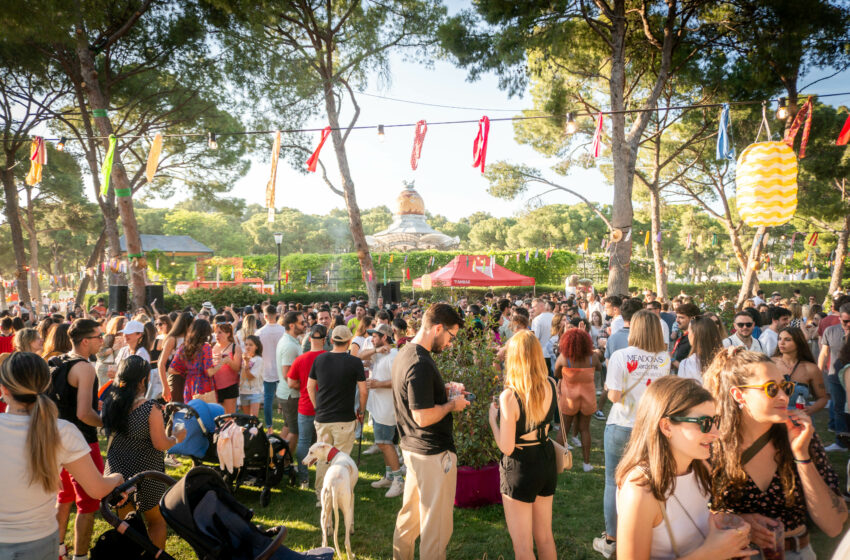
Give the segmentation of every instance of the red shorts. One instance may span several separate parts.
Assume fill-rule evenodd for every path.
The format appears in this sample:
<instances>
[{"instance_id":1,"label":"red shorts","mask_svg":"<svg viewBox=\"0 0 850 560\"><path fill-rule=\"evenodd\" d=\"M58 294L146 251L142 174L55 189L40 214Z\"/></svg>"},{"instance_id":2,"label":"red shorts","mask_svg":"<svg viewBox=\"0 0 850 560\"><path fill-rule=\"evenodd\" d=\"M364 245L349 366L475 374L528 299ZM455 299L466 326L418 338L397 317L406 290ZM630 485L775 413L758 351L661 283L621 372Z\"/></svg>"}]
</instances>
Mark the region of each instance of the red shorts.
<instances>
[{"instance_id":1,"label":"red shorts","mask_svg":"<svg viewBox=\"0 0 850 560\"><path fill-rule=\"evenodd\" d=\"M100 506L100 500L89 497L79 484L67 470L62 469L60 474L62 486L56 501L60 504L75 502L78 514L86 514L96 512ZM98 442L89 444L91 450L90 455L96 467L101 474L104 472L104 465Z\"/></svg>"}]
</instances>

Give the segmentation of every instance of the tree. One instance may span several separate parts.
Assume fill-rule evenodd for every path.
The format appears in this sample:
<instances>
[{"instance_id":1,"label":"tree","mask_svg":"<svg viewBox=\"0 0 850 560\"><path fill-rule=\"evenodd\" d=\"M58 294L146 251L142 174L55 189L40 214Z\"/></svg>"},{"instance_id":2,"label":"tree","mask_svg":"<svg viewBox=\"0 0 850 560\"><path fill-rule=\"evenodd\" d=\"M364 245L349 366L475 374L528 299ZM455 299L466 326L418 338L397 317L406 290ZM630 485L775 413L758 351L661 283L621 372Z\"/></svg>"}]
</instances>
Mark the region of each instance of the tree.
<instances>
[{"instance_id":1,"label":"tree","mask_svg":"<svg viewBox=\"0 0 850 560\"><path fill-rule=\"evenodd\" d=\"M258 94L264 106L271 108L278 117L300 126L311 115L323 113L331 129L330 135L341 178L341 188L335 187L322 169L324 180L331 189L345 200L351 235L368 291L370 304L377 299L376 278L370 252L366 240L345 144L359 116L355 89L365 86L368 72L374 71L389 75L388 56L391 50L406 48L425 48L430 40L427 35L444 12L439 3L425 0L401 0L390 3L375 2L364 4L359 0L342 0L322 2L268 1L239 1L211 0L215 10L214 19L222 30L226 30L225 41L235 72L245 68L250 75L248 92L255 100ZM307 149L295 137L289 151L301 162ZM341 123L344 97L349 100L352 114L347 126Z\"/></svg>"},{"instance_id":2,"label":"tree","mask_svg":"<svg viewBox=\"0 0 850 560\"><path fill-rule=\"evenodd\" d=\"M594 113L599 110L592 101L606 88L612 128L610 142L613 161L614 191L611 220L612 228L630 232L633 220L632 191L638 148L651 113L669 80L687 60L696 55L701 48L687 36L700 34L698 17L705 1L670 0L664 3L596 0L572 0L553 7L550 2L528 2L519 7L516 3L503 0L486 0L475 4L479 18L466 11L439 30L442 43L456 58L459 65L469 68L472 79L484 71L497 71L502 85L513 93L520 91L528 77L534 78L550 68L572 80L568 87L552 87L552 95L535 100L538 109L564 108L566 102ZM632 239L627 235L624 240L613 244L608 288L611 293L627 293ZM635 114L627 130L625 109L645 109ZM648 72L656 77L648 83L644 77Z\"/></svg>"}]
</instances>

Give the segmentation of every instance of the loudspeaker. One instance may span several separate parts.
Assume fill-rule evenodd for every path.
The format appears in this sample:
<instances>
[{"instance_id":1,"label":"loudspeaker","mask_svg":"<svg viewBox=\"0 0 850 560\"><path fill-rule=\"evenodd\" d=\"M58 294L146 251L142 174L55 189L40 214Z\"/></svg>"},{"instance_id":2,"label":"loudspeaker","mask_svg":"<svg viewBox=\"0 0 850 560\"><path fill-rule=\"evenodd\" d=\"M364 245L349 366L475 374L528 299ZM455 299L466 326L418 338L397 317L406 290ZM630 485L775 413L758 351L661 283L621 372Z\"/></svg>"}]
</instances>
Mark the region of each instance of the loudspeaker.
<instances>
[{"instance_id":1,"label":"loudspeaker","mask_svg":"<svg viewBox=\"0 0 850 560\"><path fill-rule=\"evenodd\" d=\"M145 285L145 304L150 305L155 299L159 309L164 309L163 301L164 299L164 286L160 284Z\"/></svg>"},{"instance_id":2,"label":"loudspeaker","mask_svg":"<svg viewBox=\"0 0 850 560\"><path fill-rule=\"evenodd\" d=\"M128 310L128 286L124 285L109 285L109 296L108 307L110 312L124 312Z\"/></svg>"},{"instance_id":3,"label":"loudspeaker","mask_svg":"<svg viewBox=\"0 0 850 560\"><path fill-rule=\"evenodd\" d=\"M400 287L401 283L397 281L392 281L385 284L379 285L380 293L383 298L385 303L401 303L401 294Z\"/></svg>"}]
</instances>

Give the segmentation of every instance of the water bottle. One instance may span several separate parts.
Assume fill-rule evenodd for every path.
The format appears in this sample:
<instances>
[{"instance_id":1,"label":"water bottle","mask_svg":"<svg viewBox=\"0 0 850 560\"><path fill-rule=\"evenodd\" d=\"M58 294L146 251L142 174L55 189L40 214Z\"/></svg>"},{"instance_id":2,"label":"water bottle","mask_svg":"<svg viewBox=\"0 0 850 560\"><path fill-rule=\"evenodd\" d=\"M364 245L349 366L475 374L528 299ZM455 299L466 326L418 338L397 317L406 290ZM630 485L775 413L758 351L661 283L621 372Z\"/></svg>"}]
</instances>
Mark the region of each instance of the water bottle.
<instances>
[{"instance_id":1,"label":"water bottle","mask_svg":"<svg viewBox=\"0 0 850 560\"><path fill-rule=\"evenodd\" d=\"M805 408L806 402L802 394L799 394L795 402L795 408L799 410L803 410Z\"/></svg>"}]
</instances>

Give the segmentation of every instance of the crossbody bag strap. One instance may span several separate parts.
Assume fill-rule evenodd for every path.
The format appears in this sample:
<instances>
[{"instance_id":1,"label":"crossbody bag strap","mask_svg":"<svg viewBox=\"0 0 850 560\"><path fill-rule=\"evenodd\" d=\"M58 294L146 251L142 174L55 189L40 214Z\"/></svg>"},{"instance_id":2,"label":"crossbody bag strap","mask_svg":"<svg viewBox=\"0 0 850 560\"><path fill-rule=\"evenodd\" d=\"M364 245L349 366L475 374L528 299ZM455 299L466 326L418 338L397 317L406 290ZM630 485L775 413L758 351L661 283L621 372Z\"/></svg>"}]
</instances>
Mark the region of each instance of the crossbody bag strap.
<instances>
[{"instance_id":1,"label":"crossbody bag strap","mask_svg":"<svg viewBox=\"0 0 850 560\"><path fill-rule=\"evenodd\" d=\"M741 454L741 465L745 465L759 452L763 449L766 444L770 441L772 433L772 428L763 434L749 447Z\"/></svg>"},{"instance_id":2,"label":"crossbody bag strap","mask_svg":"<svg viewBox=\"0 0 850 560\"><path fill-rule=\"evenodd\" d=\"M674 555L678 559L680 556L679 551L675 539L670 522L669 521L666 510L666 506L663 501L659 501L659 503L661 510L664 524L667 531L668 535Z\"/></svg>"}]
</instances>

